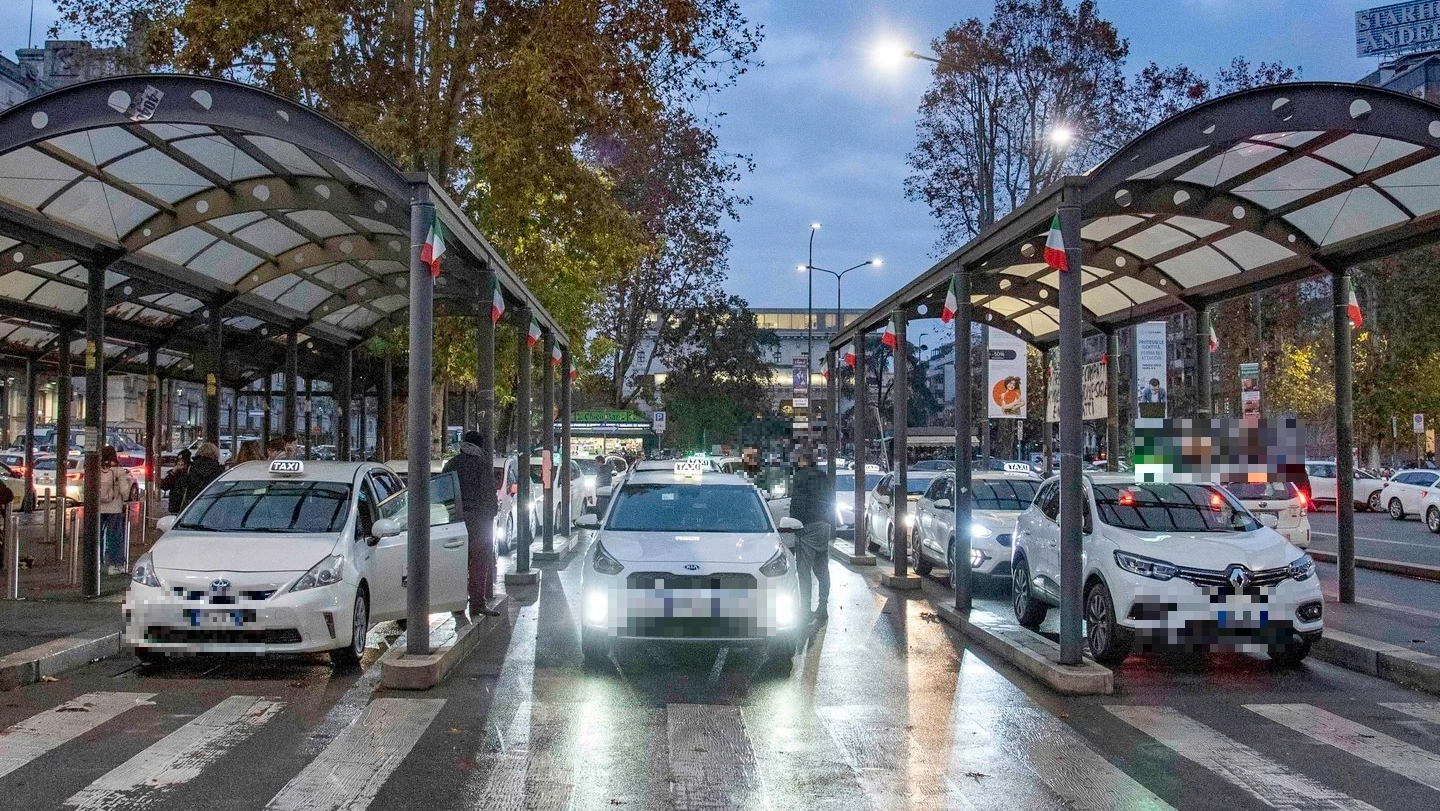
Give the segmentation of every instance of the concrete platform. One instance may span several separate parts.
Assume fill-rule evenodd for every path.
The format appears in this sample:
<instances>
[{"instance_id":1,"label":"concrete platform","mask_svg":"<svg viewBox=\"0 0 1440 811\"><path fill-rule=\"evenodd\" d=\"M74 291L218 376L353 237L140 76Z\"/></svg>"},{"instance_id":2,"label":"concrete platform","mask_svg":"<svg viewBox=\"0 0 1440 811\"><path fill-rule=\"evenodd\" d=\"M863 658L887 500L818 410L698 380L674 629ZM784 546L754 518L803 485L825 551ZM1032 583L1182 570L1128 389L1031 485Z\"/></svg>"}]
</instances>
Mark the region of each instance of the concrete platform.
<instances>
[{"instance_id":1,"label":"concrete platform","mask_svg":"<svg viewBox=\"0 0 1440 811\"><path fill-rule=\"evenodd\" d=\"M962 615L950 604L942 604L936 607L941 620L955 627L971 641L1002 658L1062 695L1108 695L1114 692L1113 674L1111 670L1087 659L1077 666L1059 664L1059 644L1021 627L1015 622L980 608L972 608L968 618Z\"/></svg>"},{"instance_id":2,"label":"concrete platform","mask_svg":"<svg viewBox=\"0 0 1440 811\"><path fill-rule=\"evenodd\" d=\"M871 554L855 555L853 541L837 540L829 548L830 557L852 565L861 566L873 566L877 564L877 557Z\"/></svg>"},{"instance_id":3,"label":"concrete platform","mask_svg":"<svg viewBox=\"0 0 1440 811\"><path fill-rule=\"evenodd\" d=\"M120 646L121 624L117 621L89 629L76 634L49 641L36 646L0 657L0 691L12 689L39 681L43 677L57 675L65 671L88 663L92 660L118 654Z\"/></svg>"},{"instance_id":4,"label":"concrete platform","mask_svg":"<svg viewBox=\"0 0 1440 811\"><path fill-rule=\"evenodd\" d=\"M539 563L546 563L557 562L563 559L579 546L579 533L573 533L569 536L557 535L553 538L552 551L547 553L541 549L533 549L534 545L539 545L539 541L532 545L532 562Z\"/></svg>"},{"instance_id":5,"label":"concrete platform","mask_svg":"<svg viewBox=\"0 0 1440 811\"><path fill-rule=\"evenodd\" d=\"M438 619L431 627L431 654L423 656L407 656L403 644L391 649L380 658L381 684L387 688L401 690L424 690L435 686L487 636L508 623L508 596L501 595L492 607L501 613L500 617L477 616L467 622L459 623L452 617Z\"/></svg>"},{"instance_id":6,"label":"concrete platform","mask_svg":"<svg viewBox=\"0 0 1440 811\"><path fill-rule=\"evenodd\" d=\"M1340 631L1327 629L1321 639L1314 644L1311 655L1319 660L1401 685L1440 694L1440 657Z\"/></svg>"},{"instance_id":7,"label":"concrete platform","mask_svg":"<svg viewBox=\"0 0 1440 811\"><path fill-rule=\"evenodd\" d=\"M898 578L892 573L881 573L880 578L881 584L894 590L903 591L920 590L922 585L922 578L912 572Z\"/></svg>"},{"instance_id":8,"label":"concrete platform","mask_svg":"<svg viewBox=\"0 0 1440 811\"><path fill-rule=\"evenodd\" d=\"M532 568L530 571L522 573L514 572L505 573L503 577L503 583L507 586L532 586L538 584L539 577L539 573Z\"/></svg>"}]
</instances>

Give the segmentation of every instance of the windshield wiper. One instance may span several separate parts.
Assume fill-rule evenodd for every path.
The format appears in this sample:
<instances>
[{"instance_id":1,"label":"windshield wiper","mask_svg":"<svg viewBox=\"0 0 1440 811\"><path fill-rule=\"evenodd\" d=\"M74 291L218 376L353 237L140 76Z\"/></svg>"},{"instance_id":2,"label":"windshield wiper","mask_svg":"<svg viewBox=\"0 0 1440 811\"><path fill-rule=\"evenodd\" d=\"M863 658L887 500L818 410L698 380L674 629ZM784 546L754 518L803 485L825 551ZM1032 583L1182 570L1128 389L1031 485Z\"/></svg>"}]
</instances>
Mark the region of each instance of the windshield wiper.
<instances>
[{"instance_id":1,"label":"windshield wiper","mask_svg":"<svg viewBox=\"0 0 1440 811\"><path fill-rule=\"evenodd\" d=\"M218 530L198 524L181 522L182 523L177 523L172 527L175 529L190 530L213 531L218 531Z\"/></svg>"}]
</instances>

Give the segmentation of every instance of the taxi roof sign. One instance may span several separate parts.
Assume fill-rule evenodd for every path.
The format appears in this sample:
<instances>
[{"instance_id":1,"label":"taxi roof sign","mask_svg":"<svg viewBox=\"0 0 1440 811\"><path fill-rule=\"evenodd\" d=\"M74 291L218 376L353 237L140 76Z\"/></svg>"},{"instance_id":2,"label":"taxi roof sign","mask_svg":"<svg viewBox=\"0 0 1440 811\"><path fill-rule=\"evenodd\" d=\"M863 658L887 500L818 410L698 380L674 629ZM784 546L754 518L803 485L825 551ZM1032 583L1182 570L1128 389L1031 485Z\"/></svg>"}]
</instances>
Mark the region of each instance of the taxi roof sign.
<instances>
[{"instance_id":1,"label":"taxi roof sign","mask_svg":"<svg viewBox=\"0 0 1440 811\"><path fill-rule=\"evenodd\" d=\"M708 468L704 460L697 458L689 458L676 461L674 465L674 473L681 476L690 476L697 477L702 475Z\"/></svg>"},{"instance_id":2,"label":"taxi roof sign","mask_svg":"<svg viewBox=\"0 0 1440 811\"><path fill-rule=\"evenodd\" d=\"M271 474L282 475L300 475L304 473L304 464L302 460L276 459L271 461L269 471Z\"/></svg>"}]
</instances>

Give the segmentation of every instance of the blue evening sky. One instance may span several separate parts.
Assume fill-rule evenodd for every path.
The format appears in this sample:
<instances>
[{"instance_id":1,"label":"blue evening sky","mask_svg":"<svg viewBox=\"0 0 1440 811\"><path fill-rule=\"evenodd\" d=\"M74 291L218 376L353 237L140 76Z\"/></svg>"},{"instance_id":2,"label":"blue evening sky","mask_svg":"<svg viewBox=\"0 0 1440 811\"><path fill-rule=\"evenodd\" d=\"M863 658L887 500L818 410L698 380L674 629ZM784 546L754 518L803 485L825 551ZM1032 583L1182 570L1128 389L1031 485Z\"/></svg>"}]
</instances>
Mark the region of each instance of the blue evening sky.
<instances>
[{"instance_id":1,"label":"blue evening sky","mask_svg":"<svg viewBox=\"0 0 1440 811\"><path fill-rule=\"evenodd\" d=\"M725 150L752 155L757 166L740 189L754 200L728 229L733 239L729 288L756 306L805 306L807 284L794 265L805 261L809 222L824 224L815 242L815 264L839 270L874 256L884 257L882 270L860 269L845 279L845 306L869 306L933 264L937 232L925 206L904 199L905 156L914 143L915 110L928 80L927 64L908 59L897 71L884 71L871 60L872 45L883 37L921 49L953 23L970 16L989 18L993 3L976 0L740 0L749 18L766 26L760 67L711 100L712 112L725 112L720 133ZM1358 9L1389 4L1379 0L1100 0L1099 9L1131 43L1131 73L1147 62L1187 64L1208 76L1238 54L1254 62L1279 60L1302 68L1304 80L1354 81L1375 68L1378 62L1354 57L1353 14ZM8 56L25 44L29 0L0 0L0 47ZM37 42L56 18L52 1L36 0L35 27ZM816 274L816 304L833 307L834 279Z\"/></svg>"}]
</instances>

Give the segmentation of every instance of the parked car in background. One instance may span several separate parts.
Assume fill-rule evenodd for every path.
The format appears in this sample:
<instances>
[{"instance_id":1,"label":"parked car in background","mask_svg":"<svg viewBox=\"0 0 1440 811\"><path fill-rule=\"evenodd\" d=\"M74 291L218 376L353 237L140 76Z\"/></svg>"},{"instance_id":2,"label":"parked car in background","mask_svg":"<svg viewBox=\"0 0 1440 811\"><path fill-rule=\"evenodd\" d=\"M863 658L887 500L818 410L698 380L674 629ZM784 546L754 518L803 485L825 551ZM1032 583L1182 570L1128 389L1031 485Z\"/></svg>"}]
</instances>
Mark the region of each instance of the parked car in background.
<instances>
[{"instance_id":1,"label":"parked car in background","mask_svg":"<svg viewBox=\"0 0 1440 811\"><path fill-rule=\"evenodd\" d=\"M1422 469L1401 471L1384 483L1379 497L1392 519L1401 520L1411 516L1421 516L1421 505L1436 488L1437 481L1440 481L1440 471Z\"/></svg>"},{"instance_id":2,"label":"parked car in background","mask_svg":"<svg viewBox=\"0 0 1440 811\"><path fill-rule=\"evenodd\" d=\"M36 495L40 499L55 498L57 491L62 492L69 503L80 504L83 500L83 466L76 457L66 457L64 468L64 485L57 487L58 457L49 454L35 457L33 479Z\"/></svg>"},{"instance_id":3,"label":"parked car in background","mask_svg":"<svg viewBox=\"0 0 1440 811\"><path fill-rule=\"evenodd\" d=\"M867 494L866 511L868 546L873 551L878 551L886 557L893 557L893 515L891 507L891 495L894 473L889 473L882 476ZM905 530L912 538L915 521L915 506L932 481L945 474L940 471L907 471L906 488L909 504L907 508Z\"/></svg>"},{"instance_id":4,"label":"parked car in background","mask_svg":"<svg viewBox=\"0 0 1440 811\"><path fill-rule=\"evenodd\" d=\"M951 471L955 470L956 466L953 459L933 459L916 462L907 468L912 471Z\"/></svg>"},{"instance_id":5,"label":"parked car in background","mask_svg":"<svg viewBox=\"0 0 1440 811\"><path fill-rule=\"evenodd\" d=\"M11 490L13 498L11 504L12 510L27 511L33 508L36 499L33 485L27 489L24 476L4 464L0 464L0 483Z\"/></svg>"},{"instance_id":6,"label":"parked car in background","mask_svg":"<svg viewBox=\"0 0 1440 811\"><path fill-rule=\"evenodd\" d=\"M1306 460L1305 467L1311 486L1309 497L1317 509L1322 506L1334 508L1336 503L1338 466L1335 461L1312 461ZM1354 485L1353 500L1356 508L1377 511L1388 508L1388 500L1381 494L1386 484L1384 479L1374 477L1358 469L1354 473Z\"/></svg>"},{"instance_id":7,"label":"parked car in background","mask_svg":"<svg viewBox=\"0 0 1440 811\"><path fill-rule=\"evenodd\" d=\"M1311 531L1306 500L1296 484L1288 482L1226 483L1224 488L1232 495L1254 516L1269 515L1276 517L1275 530L1298 548L1308 549L1311 542Z\"/></svg>"},{"instance_id":8,"label":"parked car in background","mask_svg":"<svg viewBox=\"0 0 1440 811\"><path fill-rule=\"evenodd\" d=\"M1013 535L1017 517L1030 506L1041 482L1040 478L1027 474L979 473L972 476L971 524L969 528L970 550L969 571L972 577L987 577L1008 583ZM917 503L915 540L911 549L915 571L926 576L938 565L953 582L958 570L954 552L956 539L955 496L956 482L953 473L934 479Z\"/></svg>"}]
</instances>

